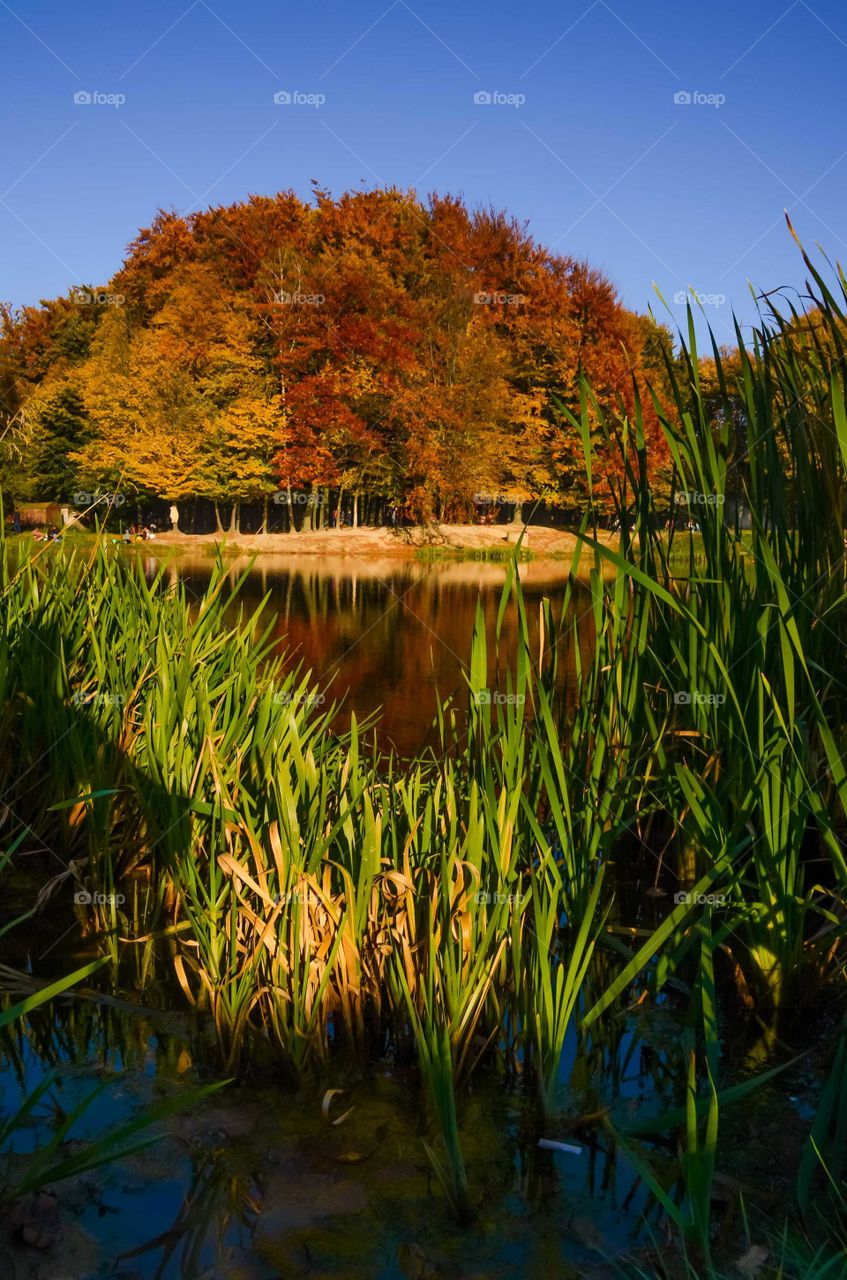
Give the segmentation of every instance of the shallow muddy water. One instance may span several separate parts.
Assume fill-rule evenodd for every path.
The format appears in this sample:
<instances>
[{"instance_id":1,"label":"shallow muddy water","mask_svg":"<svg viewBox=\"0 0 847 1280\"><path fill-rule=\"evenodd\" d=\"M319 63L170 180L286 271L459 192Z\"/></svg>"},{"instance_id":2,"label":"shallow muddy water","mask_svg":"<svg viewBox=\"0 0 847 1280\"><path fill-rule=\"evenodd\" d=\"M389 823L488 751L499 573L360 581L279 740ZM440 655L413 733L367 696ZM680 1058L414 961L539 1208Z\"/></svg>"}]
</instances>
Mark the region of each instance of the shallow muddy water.
<instances>
[{"instance_id":1,"label":"shallow muddy water","mask_svg":"<svg viewBox=\"0 0 847 1280\"><path fill-rule=\"evenodd\" d=\"M325 1080L295 1094L267 1078L233 1086L159 1125L161 1141L142 1152L56 1185L56 1208L45 1229L57 1238L47 1248L12 1250L19 1272L40 1280L177 1277L259 1280L281 1276L346 1276L398 1280L428 1277L611 1276L604 1258L619 1257L642 1238L643 1195L626 1163L584 1135L564 1134L574 1152L539 1151L532 1122L532 1099L484 1078L463 1106L461 1129L479 1217L471 1228L457 1229L426 1157L419 1080L411 1064L395 1063L354 1078L329 1068ZM22 1155L45 1143L59 1114L67 1114L98 1086L105 1086L72 1131L77 1139L94 1139L147 1107L204 1079L197 1065L209 1048L190 1017L149 1010L134 1014L85 1000L33 1019L23 1034L3 1047L3 1112L10 1112L53 1064L59 1077L36 1117L17 1137L13 1149ZM644 1098L645 1080L636 1069L618 1082L616 1106L631 1107ZM342 1088L323 1112L327 1088ZM620 1047L622 1057L633 1038L630 1030ZM562 1072L571 1075L572 1045Z\"/></svg>"},{"instance_id":2,"label":"shallow muddy water","mask_svg":"<svg viewBox=\"0 0 847 1280\"><path fill-rule=\"evenodd\" d=\"M145 1150L56 1184L40 1224L44 1234L38 1249L14 1243L0 1260L2 1280L272 1280L277 1277L351 1277L363 1280L510 1280L512 1276L596 1280L649 1275L652 1245L664 1240L664 1231L627 1156L609 1140L598 1118L606 1111L615 1124L657 1113L673 1102L681 1025L669 1007L631 1014L583 1054L570 1033L560 1067L562 1119L551 1135L570 1150L539 1150L532 1092L482 1071L461 1104L460 1129L477 1218L470 1227L457 1227L425 1152L424 1140L433 1136L422 1109L424 1093L411 1057L390 1059L363 1072L330 1062L321 1078L296 1091L276 1077L273 1068L257 1071L157 1125L159 1141ZM146 1110L208 1080L214 1037L193 1015L172 1012L167 982L145 990L142 1007L93 992L34 1014L15 1034L0 1034L0 1111L7 1116L52 1068L57 1080L29 1122L15 1133L12 1163L47 1143L58 1122L96 1089L103 1089L73 1127L65 1155ZM767 1199L791 1176L790 1153L809 1119L797 1096L810 1088L806 1064L722 1118L727 1160L748 1187L761 1186L765 1168Z\"/></svg>"}]
</instances>

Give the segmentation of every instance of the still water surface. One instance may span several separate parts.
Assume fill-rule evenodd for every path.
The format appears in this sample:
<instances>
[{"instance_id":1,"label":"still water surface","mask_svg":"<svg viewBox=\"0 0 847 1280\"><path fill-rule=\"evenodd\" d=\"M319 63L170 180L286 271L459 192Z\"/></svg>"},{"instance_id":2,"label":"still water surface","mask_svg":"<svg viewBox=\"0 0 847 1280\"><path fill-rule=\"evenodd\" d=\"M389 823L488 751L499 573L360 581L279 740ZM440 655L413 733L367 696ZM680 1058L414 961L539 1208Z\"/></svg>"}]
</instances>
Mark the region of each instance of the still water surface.
<instances>
[{"instance_id":1,"label":"still water surface","mask_svg":"<svg viewBox=\"0 0 847 1280\"><path fill-rule=\"evenodd\" d=\"M377 714L380 743L407 756L437 741L433 722L439 699L455 696L461 712L466 700L466 680L477 606L483 607L489 642L489 685L506 689L506 670L513 665L517 633L517 608L511 602L504 617L499 674L496 669L493 641L498 607L507 573L506 565L475 562L422 563L386 558L369 560L347 557L265 556L253 566L240 592L243 603L254 610L267 595L266 616L290 667L300 662L329 702L344 700L335 724L347 728L353 712L359 721ZM538 607L546 596L559 617L569 565L563 562L537 561L518 565L536 662L550 640L541 638ZM213 568L210 559L184 557L170 563L168 572L179 576L191 594L202 596ZM585 587L574 600L574 615L584 615L590 601ZM154 573L160 564L154 557L145 557L145 568ZM245 566L241 562L230 574L233 586Z\"/></svg>"}]
</instances>

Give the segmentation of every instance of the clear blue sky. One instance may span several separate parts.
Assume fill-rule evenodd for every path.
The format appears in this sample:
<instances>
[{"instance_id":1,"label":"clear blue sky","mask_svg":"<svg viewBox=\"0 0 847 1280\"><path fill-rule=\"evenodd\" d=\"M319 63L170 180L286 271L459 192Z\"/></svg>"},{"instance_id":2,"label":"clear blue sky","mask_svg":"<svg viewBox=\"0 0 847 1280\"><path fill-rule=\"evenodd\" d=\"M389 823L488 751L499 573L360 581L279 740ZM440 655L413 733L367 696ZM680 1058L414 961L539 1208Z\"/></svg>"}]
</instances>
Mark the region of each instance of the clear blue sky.
<instances>
[{"instance_id":1,"label":"clear blue sky","mask_svg":"<svg viewBox=\"0 0 847 1280\"><path fill-rule=\"evenodd\" d=\"M847 10L836 0L728 0L692 7L673 0L586 0L517 4L511 0L327 0L323 3L281 0L150 0L137 4L100 0L0 0L0 95L4 120L0 182L0 298L18 304L62 293L75 283L104 283L120 263L129 239L163 207L185 210L291 187L305 197L312 177L335 192L365 183L462 193L470 204L495 204L528 221L536 238L600 267L616 282L627 305L646 309L655 280L668 300L689 284L706 296L719 340L728 342L731 305L747 323L754 315L746 283L803 286L802 264L781 219L786 205L807 245L819 240L832 257L847 257L847 146L841 100L847 67ZM323 103L274 104L279 91L325 97ZM78 93L125 96L123 104L74 103ZM475 103L478 94L523 95L523 103ZM678 94L723 95L724 103L676 102Z\"/></svg>"}]
</instances>

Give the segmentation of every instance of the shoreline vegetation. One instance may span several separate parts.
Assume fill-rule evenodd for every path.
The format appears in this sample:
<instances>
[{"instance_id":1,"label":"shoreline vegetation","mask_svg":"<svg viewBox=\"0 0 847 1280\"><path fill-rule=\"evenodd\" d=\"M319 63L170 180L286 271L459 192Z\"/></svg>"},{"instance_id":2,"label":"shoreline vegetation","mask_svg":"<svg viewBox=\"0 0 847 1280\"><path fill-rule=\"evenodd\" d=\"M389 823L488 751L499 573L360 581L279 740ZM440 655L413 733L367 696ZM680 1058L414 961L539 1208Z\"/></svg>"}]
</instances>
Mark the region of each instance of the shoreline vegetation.
<instances>
[{"instance_id":1,"label":"shoreline vegetation","mask_svg":"<svg viewBox=\"0 0 847 1280\"><path fill-rule=\"evenodd\" d=\"M576 411L562 409L583 451L587 507L601 485L621 531L601 537L586 518L576 537L589 588L566 572L561 610L539 601L540 644L532 644L520 569L508 562L492 634L479 602L460 693L437 706L437 746L408 759L379 749L371 720L340 730L307 669L286 670L259 608L238 605L247 571L219 561L199 598L164 563L150 576L141 557L111 554L107 538L11 556L0 532L0 792L5 802L0 877L28 877L33 890L24 914L2 928L61 931L74 911L80 948L99 953L98 977L110 995L161 996L197 1019L198 1069L236 1094L266 1070L293 1111L299 1090L321 1090L330 1127L343 1124L348 1085L402 1072L420 1127L417 1161L432 1170L431 1196L456 1238L520 1214L545 1223L539 1204L564 1199L562 1165L579 1145L591 1174L632 1217L633 1234L614 1256L595 1233L596 1274L710 1280L743 1273L761 1280L841 1278L847 1239L847 691L840 671L847 638L845 499L847 492L847 277L824 280L806 254L810 315L781 314L771 294L754 341L734 354L742 375L733 382L715 345L715 378L705 386L693 335L664 370L673 396L651 402L673 470L670 487L698 502L698 534L660 533L669 501L652 486L654 442L645 431L639 390L611 409L581 380ZM484 1120L499 1129L507 1156L494 1176L471 1139L481 1089L500 1099ZM40 1190L52 1162L38 1151L0 1199ZM752 528L743 538L724 513L731 484L744 494ZM29 1122L33 1095L0 1126L4 1141ZM517 630L515 657L504 659L507 623ZM570 607L578 590L585 601L583 630ZM25 1001L0 1015L17 1024L28 1012ZM676 536L689 568L681 582ZM545 537L531 525L530 552Z\"/></svg>"}]
</instances>

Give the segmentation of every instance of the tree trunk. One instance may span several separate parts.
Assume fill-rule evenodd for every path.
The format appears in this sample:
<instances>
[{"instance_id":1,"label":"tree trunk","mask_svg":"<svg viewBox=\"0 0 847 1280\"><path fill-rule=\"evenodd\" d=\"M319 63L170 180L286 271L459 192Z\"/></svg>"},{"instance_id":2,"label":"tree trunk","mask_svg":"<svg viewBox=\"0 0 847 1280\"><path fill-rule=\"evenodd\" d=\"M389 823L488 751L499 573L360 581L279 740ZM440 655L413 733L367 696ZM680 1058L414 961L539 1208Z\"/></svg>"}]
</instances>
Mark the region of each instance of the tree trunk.
<instances>
[{"instance_id":1,"label":"tree trunk","mask_svg":"<svg viewBox=\"0 0 847 1280\"><path fill-rule=\"evenodd\" d=\"M340 487L338 494L336 509L336 516L335 525L338 530L342 529L343 508L344 490Z\"/></svg>"},{"instance_id":2,"label":"tree trunk","mask_svg":"<svg viewBox=\"0 0 847 1280\"><path fill-rule=\"evenodd\" d=\"M223 532L223 527L221 519L219 504L216 499L213 504L216 528L216 532L221 533Z\"/></svg>"},{"instance_id":3,"label":"tree trunk","mask_svg":"<svg viewBox=\"0 0 847 1280\"><path fill-rule=\"evenodd\" d=\"M263 500L262 521L258 533L262 535L267 534L268 530L269 500L268 494L266 492L263 496Z\"/></svg>"},{"instance_id":4,"label":"tree trunk","mask_svg":"<svg viewBox=\"0 0 847 1280\"><path fill-rule=\"evenodd\" d=\"M230 533L235 533L236 531L237 508L238 504L234 501L231 507L228 531Z\"/></svg>"},{"instance_id":5,"label":"tree trunk","mask_svg":"<svg viewBox=\"0 0 847 1280\"><path fill-rule=\"evenodd\" d=\"M306 501L304 505L304 512L303 521L301 527L303 531L311 532L313 525L313 504L311 500L313 493L313 487L310 483L306 496Z\"/></svg>"},{"instance_id":6,"label":"tree trunk","mask_svg":"<svg viewBox=\"0 0 847 1280\"><path fill-rule=\"evenodd\" d=\"M292 494L290 482L286 486L287 500L286 513L288 525L287 526L287 532L292 533L298 532L294 515L292 500Z\"/></svg>"},{"instance_id":7,"label":"tree trunk","mask_svg":"<svg viewBox=\"0 0 847 1280\"><path fill-rule=\"evenodd\" d=\"M523 502L514 503L515 506L512 523L521 524L523 523Z\"/></svg>"},{"instance_id":8,"label":"tree trunk","mask_svg":"<svg viewBox=\"0 0 847 1280\"><path fill-rule=\"evenodd\" d=\"M352 524L353 528L358 528L359 518L359 512L358 508L359 498L359 493L355 492L353 496L353 517Z\"/></svg>"}]
</instances>

